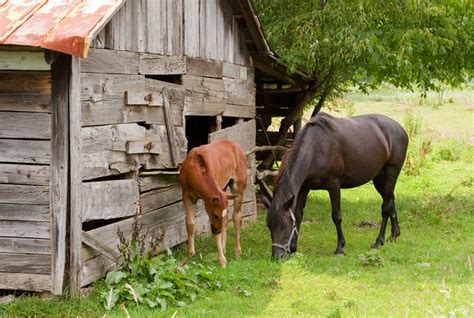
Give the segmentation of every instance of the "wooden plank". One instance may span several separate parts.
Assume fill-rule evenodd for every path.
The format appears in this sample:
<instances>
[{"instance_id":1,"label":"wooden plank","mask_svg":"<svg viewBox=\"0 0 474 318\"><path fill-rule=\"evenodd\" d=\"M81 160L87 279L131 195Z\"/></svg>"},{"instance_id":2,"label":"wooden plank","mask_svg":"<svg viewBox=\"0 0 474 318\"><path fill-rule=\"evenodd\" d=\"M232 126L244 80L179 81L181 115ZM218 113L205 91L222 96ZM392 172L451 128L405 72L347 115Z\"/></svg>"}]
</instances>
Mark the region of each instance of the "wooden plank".
<instances>
[{"instance_id":1,"label":"wooden plank","mask_svg":"<svg viewBox=\"0 0 474 318\"><path fill-rule=\"evenodd\" d=\"M140 208L142 213L144 214L182 200L182 192L179 184L174 184L167 187L152 190L141 194L140 197Z\"/></svg>"},{"instance_id":2,"label":"wooden plank","mask_svg":"<svg viewBox=\"0 0 474 318\"><path fill-rule=\"evenodd\" d=\"M47 186L16 185L6 184L0 184L0 203L25 204L35 204L33 205L42 204L49 204L49 187Z\"/></svg>"},{"instance_id":3,"label":"wooden plank","mask_svg":"<svg viewBox=\"0 0 474 318\"><path fill-rule=\"evenodd\" d=\"M40 51L0 51L0 70L18 70L41 71L49 71L50 67L46 62L44 58L44 52Z\"/></svg>"},{"instance_id":4,"label":"wooden plank","mask_svg":"<svg viewBox=\"0 0 474 318\"><path fill-rule=\"evenodd\" d=\"M186 61L185 57L181 56L166 56L154 54L145 53L141 53L139 61L139 73L147 75L162 75L185 74L186 72Z\"/></svg>"},{"instance_id":5,"label":"wooden plank","mask_svg":"<svg viewBox=\"0 0 474 318\"><path fill-rule=\"evenodd\" d=\"M173 166L176 166L178 162L177 159L178 155L178 151L176 143L176 139L175 132L171 118L171 109L170 105L168 89L164 89L163 92L164 105L163 109L164 113L167 135L168 139L171 162Z\"/></svg>"},{"instance_id":6,"label":"wooden plank","mask_svg":"<svg viewBox=\"0 0 474 318\"><path fill-rule=\"evenodd\" d=\"M47 239L51 239L51 231L49 222L43 222L21 221L12 221L0 220L0 236L3 237L29 238Z\"/></svg>"},{"instance_id":7,"label":"wooden plank","mask_svg":"<svg viewBox=\"0 0 474 318\"><path fill-rule=\"evenodd\" d=\"M217 59L217 35L216 28L217 24L216 20L217 0L206 0L206 14L205 18L206 28L206 57L212 59Z\"/></svg>"},{"instance_id":8,"label":"wooden plank","mask_svg":"<svg viewBox=\"0 0 474 318\"><path fill-rule=\"evenodd\" d=\"M214 0L216 3L216 59L222 61L224 60L224 31L225 33L224 24L224 8L223 8L225 0Z\"/></svg>"},{"instance_id":9,"label":"wooden plank","mask_svg":"<svg viewBox=\"0 0 474 318\"><path fill-rule=\"evenodd\" d=\"M234 25L233 20L234 22L233 14L232 10L227 2L223 4L225 17L224 18L224 26L225 30L224 39L224 58L223 60L230 63L234 63L234 41L233 37L234 33Z\"/></svg>"},{"instance_id":10,"label":"wooden plank","mask_svg":"<svg viewBox=\"0 0 474 318\"><path fill-rule=\"evenodd\" d=\"M120 253L102 244L102 242L95 238L91 235L86 232L82 231L82 242L93 248L97 251L111 260L115 262L119 259L120 255Z\"/></svg>"},{"instance_id":11,"label":"wooden plank","mask_svg":"<svg viewBox=\"0 0 474 318\"><path fill-rule=\"evenodd\" d=\"M254 78L254 70L253 68L235 64L224 62L223 65L223 76L226 77L236 79L238 80L249 81L253 82Z\"/></svg>"},{"instance_id":12,"label":"wooden plank","mask_svg":"<svg viewBox=\"0 0 474 318\"><path fill-rule=\"evenodd\" d=\"M122 180L105 181L93 182L84 182L82 185L82 222L93 220L102 220L127 217L135 215L139 210L139 189L137 180L127 179Z\"/></svg>"},{"instance_id":13,"label":"wooden plank","mask_svg":"<svg viewBox=\"0 0 474 318\"><path fill-rule=\"evenodd\" d=\"M183 1L184 11L184 54L188 56L197 57L199 56L199 41L200 37L199 20L199 1Z\"/></svg>"},{"instance_id":14,"label":"wooden plank","mask_svg":"<svg viewBox=\"0 0 474 318\"><path fill-rule=\"evenodd\" d=\"M255 147L256 129L256 125L255 120L251 120L246 122L217 131L213 133L209 134L209 143L213 141L218 140L226 139L231 140L239 144L243 148L244 152L251 149Z\"/></svg>"},{"instance_id":15,"label":"wooden plank","mask_svg":"<svg viewBox=\"0 0 474 318\"><path fill-rule=\"evenodd\" d=\"M26 165L16 164L0 164L0 183L14 184L31 185L49 185L49 166Z\"/></svg>"},{"instance_id":16,"label":"wooden plank","mask_svg":"<svg viewBox=\"0 0 474 318\"><path fill-rule=\"evenodd\" d=\"M223 116L229 117L242 118L254 118L256 113L256 108L251 106L237 105L230 104L226 104L226 107Z\"/></svg>"},{"instance_id":17,"label":"wooden plank","mask_svg":"<svg viewBox=\"0 0 474 318\"><path fill-rule=\"evenodd\" d=\"M21 163L44 164L49 164L50 160L51 142L43 140L28 140L6 139L0 139L0 162L11 163Z\"/></svg>"},{"instance_id":18,"label":"wooden plank","mask_svg":"<svg viewBox=\"0 0 474 318\"><path fill-rule=\"evenodd\" d=\"M136 1L131 1L131 14L130 37L131 43L130 50L137 52L144 52L146 43L145 38L145 34L146 22L144 14L146 10L146 1L142 0Z\"/></svg>"},{"instance_id":19,"label":"wooden plank","mask_svg":"<svg viewBox=\"0 0 474 318\"><path fill-rule=\"evenodd\" d=\"M138 180L139 184L140 192L144 192L152 190L157 189L167 188L176 184L178 184L178 174L159 174L159 175L140 177Z\"/></svg>"},{"instance_id":20,"label":"wooden plank","mask_svg":"<svg viewBox=\"0 0 474 318\"><path fill-rule=\"evenodd\" d=\"M228 78L224 78L225 93L225 97L226 103L233 104L251 106L256 106L256 89L254 81L245 81L234 79Z\"/></svg>"},{"instance_id":21,"label":"wooden plank","mask_svg":"<svg viewBox=\"0 0 474 318\"><path fill-rule=\"evenodd\" d=\"M233 22L233 33L232 38L234 41L233 45L234 49L233 51L234 57L234 63L237 64L241 65L242 63L241 54L240 49L241 51L240 31L238 26L238 22L237 22L234 17Z\"/></svg>"},{"instance_id":22,"label":"wooden plank","mask_svg":"<svg viewBox=\"0 0 474 318\"><path fill-rule=\"evenodd\" d=\"M166 10L167 16L166 23L167 44L165 47L165 54L170 55L182 55L183 51L182 50L182 23L183 15L182 0L165 0L166 4Z\"/></svg>"},{"instance_id":23,"label":"wooden plank","mask_svg":"<svg viewBox=\"0 0 474 318\"><path fill-rule=\"evenodd\" d=\"M217 78L222 78L223 72L223 67L221 61L208 60L199 58L187 57L186 60L186 70L188 75L194 75L206 77Z\"/></svg>"},{"instance_id":24,"label":"wooden plank","mask_svg":"<svg viewBox=\"0 0 474 318\"><path fill-rule=\"evenodd\" d=\"M33 254L26 254L4 253L0 253L0 272L14 272L18 273L39 274L50 274L51 268L51 255Z\"/></svg>"},{"instance_id":25,"label":"wooden plank","mask_svg":"<svg viewBox=\"0 0 474 318\"><path fill-rule=\"evenodd\" d=\"M206 28L206 14L207 0L199 0L200 7L199 8L199 19L198 17L199 23L199 56L203 58L209 58L207 49L207 42L206 37L209 32Z\"/></svg>"},{"instance_id":26,"label":"wooden plank","mask_svg":"<svg viewBox=\"0 0 474 318\"><path fill-rule=\"evenodd\" d=\"M16 112L0 112L0 138L34 139L51 139L51 118L50 114L46 113Z\"/></svg>"},{"instance_id":27,"label":"wooden plank","mask_svg":"<svg viewBox=\"0 0 474 318\"><path fill-rule=\"evenodd\" d=\"M0 203L0 220L25 221L29 221L50 222L50 216L49 205L41 205L19 204L14 204Z\"/></svg>"},{"instance_id":28,"label":"wooden plank","mask_svg":"<svg viewBox=\"0 0 474 318\"><path fill-rule=\"evenodd\" d=\"M51 97L50 93L46 94L32 94L28 95L22 94L4 93L0 93L0 111L13 111L28 112L42 112L46 113L51 112Z\"/></svg>"},{"instance_id":29,"label":"wooden plank","mask_svg":"<svg viewBox=\"0 0 474 318\"><path fill-rule=\"evenodd\" d=\"M146 33L146 51L152 53L164 53L159 51L159 39L161 31L160 28L161 19L160 14L160 2L156 0L147 0L147 6L146 17L147 25L146 23L147 28Z\"/></svg>"},{"instance_id":30,"label":"wooden plank","mask_svg":"<svg viewBox=\"0 0 474 318\"><path fill-rule=\"evenodd\" d=\"M143 105L132 105L130 106L124 105L124 98L120 99L113 99L95 103L90 101L82 102L82 124L84 127L101 125L118 124L137 123L141 122L149 124L165 125L163 110L158 107L151 107ZM184 96L182 99L182 103L178 108L177 105L172 103L172 121L175 126L183 126L184 118L183 114L184 102Z\"/></svg>"},{"instance_id":31,"label":"wooden plank","mask_svg":"<svg viewBox=\"0 0 474 318\"><path fill-rule=\"evenodd\" d=\"M79 85L79 74L75 74L76 79L70 86L71 68L71 56L62 53L54 62L51 66L52 128L51 148L53 149L51 156L51 165L50 169L51 175L49 182L50 192L49 201L51 212L51 224L52 256L50 274L51 272L51 292L56 295L61 294L63 289L64 274L66 263L66 238L68 199L69 147L69 89L77 90L80 88L71 86L74 85Z\"/></svg>"},{"instance_id":32,"label":"wooden plank","mask_svg":"<svg viewBox=\"0 0 474 318\"><path fill-rule=\"evenodd\" d=\"M96 49L90 48L87 59L81 59L81 73L93 73L116 74L138 74L139 68L139 54L134 52L123 51L104 49Z\"/></svg>"},{"instance_id":33,"label":"wooden plank","mask_svg":"<svg viewBox=\"0 0 474 318\"><path fill-rule=\"evenodd\" d=\"M186 97L185 104L185 116L215 116L223 113L226 109L226 105L224 101L220 99L215 97L202 94L195 94Z\"/></svg>"},{"instance_id":34,"label":"wooden plank","mask_svg":"<svg viewBox=\"0 0 474 318\"><path fill-rule=\"evenodd\" d=\"M152 125L148 128L140 126L136 124L123 124L121 125L114 125L94 127L87 127L82 129L83 141L82 163L83 165L83 179L88 180L105 176L126 173L132 171L137 171L142 166L145 170L154 169L171 168L176 167L172 164L169 149L169 144L167 139L166 128L164 125ZM127 154L127 144L131 141L139 141L146 145L151 142L154 148L159 151L159 155L153 154L133 155ZM174 127L178 151L178 162L182 161L186 155L187 149L187 142L183 127Z\"/></svg>"},{"instance_id":35,"label":"wooden plank","mask_svg":"<svg viewBox=\"0 0 474 318\"><path fill-rule=\"evenodd\" d=\"M86 286L101 278L108 272L113 270L117 268L117 266L115 262L111 260L107 257L103 255L100 255L90 260L83 261L80 273L81 275L80 287Z\"/></svg>"},{"instance_id":36,"label":"wooden plank","mask_svg":"<svg viewBox=\"0 0 474 318\"><path fill-rule=\"evenodd\" d=\"M163 98L162 94L154 92L147 92L143 91L139 92L133 91L126 91L125 98L125 104L131 106L141 105L156 106L163 106Z\"/></svg>"},{"instance_id":37,"label":"wooden plank","mask_svg":"<svg viewBox=\"0 0 474 318\"><path fill-rule=\"evenodd\" d=\"M48 291L51 289L50 284L50 275L36 274L12 273L6 272L4 273L0 272L0 289L5 290L23 290L39 292Z\"/></svg>"},{"instance_id":38,"label":"wooden plank","mask_svg":"<svg viewBox=\"0 0 474 318\"><path fill-rule=\"evenodd\" d=\"M171 55L168 52L168 37L170 36L168 28L168 13L169 15L167 8L168 0L155 0L160 3L158 4L160 5L159 14L154 17L159 16L159 20L160 24L159 23L158 43L158 53Z\"/></svg>"},{"instance_id":39,"label":"wooden plank","mask_svg":"<svg viewBox=\"0 0 474 318\"><path fill-rule=\"evenodd\" d=\"M70 153L69 204L70 222L69 229L70 233L69 238L69 283L72 295L78 295L80 290L80 284L81 278L80 274L81 262L80 256L82 224L81 220L82 198L82 164L81 159L82 147L81 124L81 108L80 95L81 80L79 59L76 57L72 57L71 62L71 74L69 82L69 143Z\"/></svg>"},{"instance_id":40,"label":"wooden plank","mask_svg":"<svg viewBox=\"0 0 474 318\"><path fill-rule=\"evenodd\" d=\"M97 102L103 100L117 98L123 99L125 91L141 91L145 85L145 77L141 75L104 74L82 73L81 76L81 100L86 101L92 101Z\"/></svg>"},{"instance_id":41,"label":"wooden plank","mask_svg":"<svg viewBox=\"0 0 474 318\"><path fill-rule=\"evenodd\" d=\"M28 238L6 237L0 237L0 253L35 254L51 255L51 240L47 239L32 239Z\"/></svg>"},{"instance_id":42,"label":"wooden plank","mask_svg":"<svg viewBox=\"0 0 474 318\"><path fill-rule=\"evenodd\" d=\"M208 78L199 76L183 75L182 80L183 86L188 89L194 94L202 94L219 98L220 99L224 99L225 95L225 88L223 79Z\"/></svg>"},{"instance_id":43,"label":"wooden plank","mask_svg":"<svg viewBox=\"0 0 474 318\"><path fill-rule=\"evenodd\" d=\"M27 95L36 94L50 94L51 85L50 82L50 72L0 72L0 93L23 94Z\"/></svg>"}]
</instances>

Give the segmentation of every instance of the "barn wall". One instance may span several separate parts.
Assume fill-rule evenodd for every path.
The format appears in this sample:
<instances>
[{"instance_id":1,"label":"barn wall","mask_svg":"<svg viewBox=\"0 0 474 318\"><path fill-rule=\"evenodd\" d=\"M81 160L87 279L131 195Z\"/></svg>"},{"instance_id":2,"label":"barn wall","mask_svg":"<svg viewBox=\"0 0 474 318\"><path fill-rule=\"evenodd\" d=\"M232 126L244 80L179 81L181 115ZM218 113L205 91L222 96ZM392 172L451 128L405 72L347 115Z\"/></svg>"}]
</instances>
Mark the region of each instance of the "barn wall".
<instances>
[{"instance_id":1,"label":"barn wall","mask_svg":"<svg viewBox=\"0 0 474 318\"><path fill-rule=\"evenodd\" d=\"M51 131L51 81L49 72L20 72L10 71L5 73L0 73L0 289L50 290L51 286L52 244L50 198Z\"/></svg>"},{"instance_id":2,"label":"barn wall","mask_svg":"<svg viewBox=\"0 0 474 318\"><path fill-rule=\"evenodd\" d=\"M156 53L171 56L186 56L223 61L234 64L251 66L250 56L241 38L238 26L227 0L128 0L125 4L96 38L91 47L128 51Z\"/></svg>"},{"instance_id":3,"label":"barn wall","mask_svg":"<svg viewBox=\"0 0 474 318\"><path fill-rule=\"evenodd\" d=\"M162 236L161 247L171 247L186 240L185 222L178 176L178 166L185 158L188 148L185 123L187 115L196 118L232 118L235 123L253 118L255 114L255 86L253 82L253 69L241 65L184 56L167 56L156 54L103 49L91 49L89 57L81 61L82 165L82 219L85 236L101 243L98 249L82 243L81 256L80 286L84 286L101 277L116 264L104 251L117 252L117 229L130 235L135 214L140 213L139 218L150 239L157 236ZM214 139L237 138L246 151L255 145L255 121L244 122L245 127L238 132L216 135ZM247 220L254 218L256 209L253 181L254 159L249 160L249 182L244 198L243 215ZM201 204L197 212L196 233L205 233L209 231L208 218Z\"/></svg>"}]
</instances>

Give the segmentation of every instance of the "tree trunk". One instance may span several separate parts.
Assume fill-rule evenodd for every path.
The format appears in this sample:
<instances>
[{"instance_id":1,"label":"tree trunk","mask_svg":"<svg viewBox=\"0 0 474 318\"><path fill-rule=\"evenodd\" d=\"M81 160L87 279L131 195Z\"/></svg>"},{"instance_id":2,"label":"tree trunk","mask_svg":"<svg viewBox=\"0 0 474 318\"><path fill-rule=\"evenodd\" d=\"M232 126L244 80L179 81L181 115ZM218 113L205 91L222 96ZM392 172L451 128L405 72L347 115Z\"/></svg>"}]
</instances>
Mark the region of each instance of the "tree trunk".
<instances>
[{"instance_id":1,"label":"tree trunk","mask_svg":"<svg viewBox=\"0 0 474 318\"><path fill-rule=\"evenodd\" d=\"M294 124L296 120L302 116L304 108L308 102L312 99L317 91L316 87L313 86L312 88L305 91L295 107L290 114L285 117L281 122L278 134L277 141L275 145L283 145L287 137L289 128ZM261 163L258 168L260 171L261 169L268 170L273 164L274 160L273 153L269 153Z\"/></svg>"}]
</instances>

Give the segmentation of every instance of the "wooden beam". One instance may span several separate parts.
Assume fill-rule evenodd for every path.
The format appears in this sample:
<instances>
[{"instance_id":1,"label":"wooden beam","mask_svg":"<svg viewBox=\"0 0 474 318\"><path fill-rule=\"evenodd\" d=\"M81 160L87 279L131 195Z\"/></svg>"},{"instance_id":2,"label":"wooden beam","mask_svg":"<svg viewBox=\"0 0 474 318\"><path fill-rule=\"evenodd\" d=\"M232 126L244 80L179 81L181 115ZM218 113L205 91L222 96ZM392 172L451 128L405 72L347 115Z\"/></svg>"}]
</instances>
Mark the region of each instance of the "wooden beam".
<instances>
[{"instance_id":1,"label":"wooden beam","mask_svg":"<svg viewBox=\"0 0 474 318\"><path fill-rule=\"evenodd\" d=\"M44 58L44 53L41 51L0 51L0 70L16 70L39 71L50 71L50 66L46 62Z\"/></svg>"},{"instance_id":2,"label":"wooden beam","mask_svg":"<svg viewBox=\"0 0 474 318\"><path fill-rule=\"evenodd\" d=\"M69 82L69 141L70 145L69 149L70 167L69 191L70 207L70 223L69 227L70 235L70 252L69 257L70 269L69 273L71 294L76 297L80 294L81 268L81 257L80 253L82 240L81 239L82 224L81 220L82 208L82 163L81 159L82 147L81 122L81 105L80 98L81 88L80 65L79 58L72 56L71 65L71 70Z\"/></svg>"},{"instance_id":3,"label":"wooden beam","mask_svg":"<svg viewBox=\"0 0 474 318\"><path fill-rule=\"evenodd\" d=\"M66 258L66 226L68 198L69 130L69 82L71 62L71 57L67 55L60 55L51 66L52 122L51 157L50 174L50 195L51 225L52 245L51 290L53 294L58 295L62 293L65 270Z\"/></svg>"},{"instance_id":4,"label":"wooden beam","mask_svg":"<svg viewBox=\"0 0 474 318\"><path fill-rule=\"evenodd\" d=\"M177 159L178 155L177 153L176 138L174 128L172 124L171 117L171 109L169 99L169 93L167 88L163 88L163 101L164 99L163 108L164 114L168 140L169 144L169 148L171 159L173 166L177 166Z\"/></svg>"},{"instance_id":5,"label":"wooden beam","mask_svg":"<svg viewBox=\"0 0 474 318\"><path fill-rule=\"evenodd\" d=\"M117 261L120 256L120 254L111 248L101 243L101 241L100 241L90 234L84 231L81 231L82 242L93 248L111 260L115 262Z\"/></svg>"}]
</instances>

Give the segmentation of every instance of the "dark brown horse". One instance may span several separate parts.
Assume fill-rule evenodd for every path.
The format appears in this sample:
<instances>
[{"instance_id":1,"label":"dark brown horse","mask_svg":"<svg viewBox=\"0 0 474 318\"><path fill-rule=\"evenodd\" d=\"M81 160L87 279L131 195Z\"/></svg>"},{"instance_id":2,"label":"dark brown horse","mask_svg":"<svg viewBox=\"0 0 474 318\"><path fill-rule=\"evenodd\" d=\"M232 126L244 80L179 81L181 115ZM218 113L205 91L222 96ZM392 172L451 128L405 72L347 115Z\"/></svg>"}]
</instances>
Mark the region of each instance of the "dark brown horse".
<instances>
[{"instance_id":1,"label":"dark brown horse","mask_svg":"<svg viewBox=\"0 0 474 318\"><path fill-rule=\"evenodd\" d=\"M285 257L297 250L297 241L303 215L303 211L309 191L315 189L323 189L329 192L332 210L332 218L337 230L337 247L334 254L344 254L345 241L341 225L342 221L340 206L340 189L357 187L372 180L375 187L382 197L382 221L380 231L373 247L378 248L384 244L386 226L389 217L391 221L391 239L394 240L400 233L395 206L394 189L405 158L408 144L408 137L405 131L397 122L383 115L362 115L346 119L334 117L325 113L319 113L300 131L285 158L277 179L275 194L267 215L267 224L271 232L272 244L272 257L277 258Z\"/></svg>"}]
</instances>

